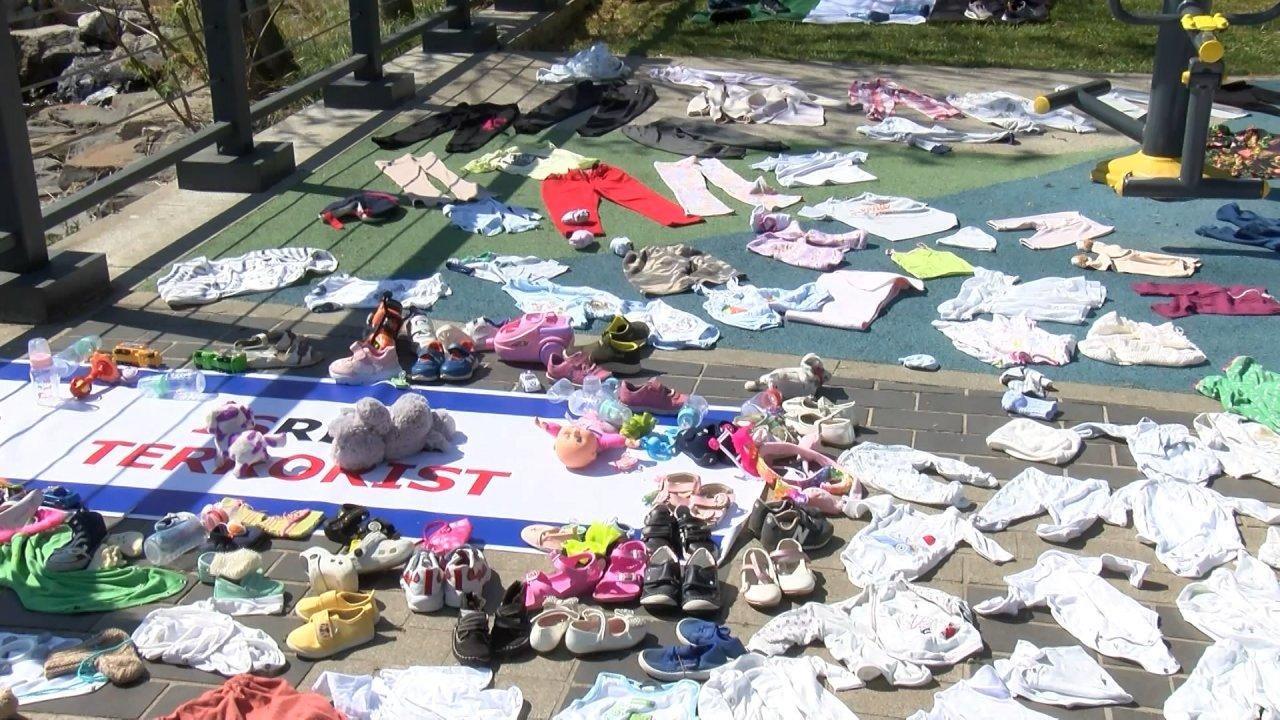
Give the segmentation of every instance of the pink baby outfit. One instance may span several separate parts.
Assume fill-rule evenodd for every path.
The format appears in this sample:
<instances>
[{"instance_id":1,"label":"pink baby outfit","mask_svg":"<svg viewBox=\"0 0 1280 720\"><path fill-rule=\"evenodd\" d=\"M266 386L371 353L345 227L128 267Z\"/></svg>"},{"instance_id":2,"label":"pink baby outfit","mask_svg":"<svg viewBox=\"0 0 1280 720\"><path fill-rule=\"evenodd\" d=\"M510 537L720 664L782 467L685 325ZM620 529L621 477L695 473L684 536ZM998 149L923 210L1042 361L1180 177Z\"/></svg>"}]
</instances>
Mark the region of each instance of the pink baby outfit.
<instances>
[{"instance_id":1,"label":"pink baby outfit","mask_svg":"<svg viewBox=\"0 0 1280 720\"><path fill-rule=\"evenodd\" d=\"M845 233L833 234L814 229L803 230L798 223L792 222L780 230L761 233L746 246L748 250L797 267L823 271L834 270L840 265L846 252L850 250L863 250L866 246L866 233L860 229Z\"/></svg>"},{"instance_id":2,"label":"pink baby outfit","mask_svg":"<svg viewBox=\"0 0 1280 720\"><path fill-rule=\"evenodd\" d=\"M1167 302L1152 304L1151 309L1164 317L1172 319L1198 314L1239 315L1244 316L1280 315L1280 301L1268 294L1265 288L1246 286L1223 286L1207 283L1159 283L1145 282L1133 284L1133 289L1141 296L1167 296L1173 298Z\"/></svg>"},{"instance_id":3,"label":"pink baby outfit","mask_svg":"<svg viewBox=\"0 0 1280 720\"><path fill-rule=\"evenodd\" d=\"M814 283L833 297L817 311L787 311L784 318L789 322L800 322L852 330L867 330L886 305L904 290L912 289L922 293L925 284L920 280L888 272L839 270L820 276Z\"/></svg>"},{"instance_id":4,"label":"pink baby outfit","mask_svg":"<svg viewBox=\"0 0 1280 720\"><path fill-rule=\"evenodd\" d=\"M934 120L962 117L963 113L949 103L901 86L894 82L881 78L876 78L870 81L854 81L849 89L849 104L855 108L861 107L870 120L881 120L893 113L898 103L915 109Z\"/></svg>"}]
</instances>

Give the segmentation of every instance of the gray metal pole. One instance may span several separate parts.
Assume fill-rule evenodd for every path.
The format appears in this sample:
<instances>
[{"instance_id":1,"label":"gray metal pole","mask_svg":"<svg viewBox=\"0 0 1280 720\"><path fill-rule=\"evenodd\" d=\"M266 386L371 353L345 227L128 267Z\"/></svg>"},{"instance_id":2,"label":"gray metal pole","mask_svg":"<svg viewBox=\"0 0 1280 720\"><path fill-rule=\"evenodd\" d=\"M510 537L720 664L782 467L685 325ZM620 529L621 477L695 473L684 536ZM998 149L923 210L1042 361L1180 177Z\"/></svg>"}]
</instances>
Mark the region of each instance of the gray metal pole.
<instances>
[{"instance_id":1,"label":"gray metal pole","mask_svg":"<svg viewBox=\"0 0 1280 720\"><path fill-rule=\"evenodd\" d=\"M1187 119L1189 92L1181 77L1189 62L1196 54L1188 33L1178 23L1166 22L1159 26L1152 77L1151 91L1143 139L1143 152L1149 156L1167 158L1178 158L1181 154ZM1178 0L1164 0L1164 13L1177 15L1183 3ZM1208 12L1208 2L1203 6Z\"/></svg>"},{"instance_id":2,"label":"gray metal pole","mask_svg":"<svg viewBox=\"0 0 1280 720\"><path fill-rule=\"evenodd\" d=\"M218 153L226 155L247 155L253 151L253 135L245 58L246 50L238 3L225 0L200 0L209 70L213 120L230 124L233 130L217 142Z\"/></svg>"},{"instance_id":3,"label":"gray metal pole","mask_svg":"<svg viewBox=\"0 0 1280 720\"><path fill-rule=\"evenodd\" d=\"M9 28L13 0L0 0L0 188L0 260L0 271L25 272L46 266L49 258L45 240L43 223L16 61L17 53Z\"/></svg>"},{"instance_id":4,"label":"gray metal pole","mask_svg":"<svg viewBox=\"0 0 1280 720\"><path fill-rule=\"evenodd\" d=\"M357 68L353 74L355 79L361 81L375 81L382 78L379 0L349 0L350 25L353 54L363 54L366 59L363 65Z\"/></svg>"}]
</instances>

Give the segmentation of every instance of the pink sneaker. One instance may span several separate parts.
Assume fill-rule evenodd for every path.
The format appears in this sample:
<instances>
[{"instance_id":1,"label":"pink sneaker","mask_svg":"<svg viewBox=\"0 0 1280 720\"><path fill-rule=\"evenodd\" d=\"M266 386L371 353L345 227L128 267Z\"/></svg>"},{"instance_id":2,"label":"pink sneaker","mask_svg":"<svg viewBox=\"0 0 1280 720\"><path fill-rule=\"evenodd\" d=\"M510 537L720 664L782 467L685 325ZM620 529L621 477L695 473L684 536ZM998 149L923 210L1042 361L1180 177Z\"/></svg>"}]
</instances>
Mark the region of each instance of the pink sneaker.
<instances>
[{"instance_id":1,"label":"pink sneaker","mask_svg":"<svg viewBox=\"0 0 1280 720\"><path fill-rule=\"evenodd\" d=\"M540 608L548 597L563 598L578 597L590 593L603 576L604 560L593 553L585 552L569 556L558 554L552 556L551 561L557 571L551 576L540 570L529 574L525 579L526 590L525 605L527 609Z\"/></svg>"},{"instance_id":2,"label":"pink sneaker","mask_svg":"<svg viewBox=\"0 0 1280 720\"><path fill-rule=\"evenodd\" d=\"M579 351L567 356L563 351L553 352L548 360L546 375L548 379L553 382L559 379L567 379L575 385L581 385L586 377L593 376L603 381L613 375L610 371L599 367L591 361L586 351Z\"/></svg>"},{"instance_id":3,"label":"pink sneaker","mask_svg":"<svg viewBox=\"0 0 1280 720\"><path fill-rule=\"evenodd\" d=\"M618 399L635 412L647 411L655 414L676 415L687 400L687 396L663 385L656 378L652 378L640 386L625 381L620 384L618 391Z\"/></svg>"},{"instance_id":4,"label":"pink sneaker","mask_svg":"<svg viewBox=\"0 0 1280 720\"><path fill-rule=\"evenodd\" d=\"M337 382L343 384L370 384L396 377L403 372L398 360L395 348L390 347L380 351L362 342L355 342L350 347L352 353L351 357L334 360L329 367L329 374Z\"/></svg>"},{"instance_id":5,"label":"pink sneaker","mask_svg":"<svg viewBox=\"0 0 1280 720\"><path fill-rule=\"evenodd\" d=\"M647 564L648 556L643 540L630 540L617 545L611 553L608 568L593 592L594 599L602 603L618 603L632 601L638 599L641 593L644 573Z\"/></svg>"}]
</instances>

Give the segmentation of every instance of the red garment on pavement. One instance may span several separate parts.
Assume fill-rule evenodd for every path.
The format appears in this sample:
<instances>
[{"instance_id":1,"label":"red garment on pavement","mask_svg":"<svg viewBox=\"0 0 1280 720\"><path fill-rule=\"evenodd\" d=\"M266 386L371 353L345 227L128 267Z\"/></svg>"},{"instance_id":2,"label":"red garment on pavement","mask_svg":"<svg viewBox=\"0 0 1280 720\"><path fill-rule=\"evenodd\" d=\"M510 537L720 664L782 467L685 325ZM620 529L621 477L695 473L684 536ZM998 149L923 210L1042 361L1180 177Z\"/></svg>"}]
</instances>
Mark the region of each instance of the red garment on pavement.
<instances>
[{"instance_id":1,"label":"red garment on pavement","mask_svg":"<svg viewBox=\"0 0 1280 720\"><path fill-rule=\"evenodd\" d=\"M1280 315L1280 302L1266 292L1266 288L1250 286L1223 286L1206 283L1162 283L1145 282L1133 284L1133 289L1141 296L1171 296L1171 301L1151 305L1152 310L1167 318L1180 318L1195 314L1238 315L1243 316Z\"/></svg>"},{"instance_id":2,"label":"red garment on pavement","mask_svg":"<svg viewBox=\"0 0 1280 720\"><path fill-rule=\"evenodd\" d=\"M242 674L230 678L221 686L206 692L156 720L347 720L346 715L333 707L327 698L315 692L300 692L282 678L265 678L247 674Z\"/></svg>"},{"instance_id":3,"label":"red garment on pavement","mask_svg":"<svg viewBox=\"0 0 1280 720\"><path fill-rule=\"evenodd\" d=\"M622 170L599 162L595 167L547 177L541 184L542 197L552 220L560 232L566 237L576 230L587 230L598 236L605 235L599 218L599 199L602 197L656 222L669 227L688 225L703 222L701 217L686 214L681 206L659 194ZM588 224L568 225L561 220L568 211L586 209L590 216Z\"/></svg>"}]
</instances>

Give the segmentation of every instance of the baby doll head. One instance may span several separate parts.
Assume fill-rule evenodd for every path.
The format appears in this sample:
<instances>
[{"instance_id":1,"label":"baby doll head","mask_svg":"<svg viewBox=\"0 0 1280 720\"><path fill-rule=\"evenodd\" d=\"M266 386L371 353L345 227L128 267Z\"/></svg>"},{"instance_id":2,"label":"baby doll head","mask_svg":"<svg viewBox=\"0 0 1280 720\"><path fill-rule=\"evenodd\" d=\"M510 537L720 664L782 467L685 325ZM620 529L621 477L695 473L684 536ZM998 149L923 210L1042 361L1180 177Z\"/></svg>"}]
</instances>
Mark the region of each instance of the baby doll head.
<instances>
[{"instance_id":1,"label":"baby doll head","mask_svg":"<svg viewBox=\"0 0 1280 720\"><path fill-rule=\"evenodd\" d=\"M580 426L569 424L562 427L557 434L554 443L554 451L566 468L573 469L581 469L594 462L598 454L598 438L593 432Z\"/></svg>"}]
</instances>

